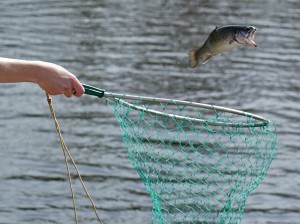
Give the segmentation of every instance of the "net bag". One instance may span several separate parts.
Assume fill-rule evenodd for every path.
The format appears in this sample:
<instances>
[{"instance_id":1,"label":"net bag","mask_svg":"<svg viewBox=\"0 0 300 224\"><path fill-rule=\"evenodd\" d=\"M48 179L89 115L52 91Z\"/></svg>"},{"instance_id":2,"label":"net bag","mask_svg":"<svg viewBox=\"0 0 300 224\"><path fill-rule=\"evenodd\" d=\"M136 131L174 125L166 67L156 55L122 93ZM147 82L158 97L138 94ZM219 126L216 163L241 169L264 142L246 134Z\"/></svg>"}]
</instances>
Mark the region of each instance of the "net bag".
<instances>
[{"instance_id":1,"label":"net bag","mask_svg":"<svg viewBox=\"0 0 300 224\"><path fill-rule=\"evenodd\" d=\"M158 224L175 223L231 223L240 223L244 211L246 200L250 192L257 187L264 177L270 165L276 154L276 137L272 123L258 116L240 111L209 105L173 100L123 96L118 98L110 97L106 99L108 105L112 107L121 127L122 135L131 163L138 173L151 197L153 205L152 216L152 223Z\"/></svg>"},{"instance_id":2,"label":"net bag","mask_svg":"<svg viewBox=\"0 0 300 224\"><path fill-rule=\"evenodd\" d=\"M112 108L121 128L123 141L126 147L129 159L139 175L149 193L153 203L152 218L152 223L156 224L183 223L187 224L240 223L243 215L247 197L251 191L258 186L265 176L277 152L276 143L276 133L273 123L260 116L245 112L228 108L191 102L158 98L134 96L110 93L103 90L84 84L86 94L105 97L108 105Z\"/></svg>"}]
</instances>

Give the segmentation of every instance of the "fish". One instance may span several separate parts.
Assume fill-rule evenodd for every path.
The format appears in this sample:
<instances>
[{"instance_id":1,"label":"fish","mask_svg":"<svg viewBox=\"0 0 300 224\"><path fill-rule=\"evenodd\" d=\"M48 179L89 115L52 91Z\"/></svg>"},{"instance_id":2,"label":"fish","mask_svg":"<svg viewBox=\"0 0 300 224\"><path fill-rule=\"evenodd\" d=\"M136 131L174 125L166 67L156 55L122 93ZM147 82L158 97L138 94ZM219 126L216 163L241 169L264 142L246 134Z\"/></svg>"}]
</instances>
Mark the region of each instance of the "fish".
<instances>
[{"instance_id":1,"label":"fish","mask_svg":"<svg viewBox=\"0 0 300 224\"><path fill-rule=\"evenodd\" d=\"M229 51L235 48L242 46L246 46L257 47L257 45L254 41L255 36L257 28L253 26L233 25L226 25L224 26L218 26L212 31L207 39L203 45L198 49L192 49L188 52L189 58L189 66L193 68L200 64L203 64L210 60L214 56L219 55L225 51Z\"/></svg>"}]
</instances>

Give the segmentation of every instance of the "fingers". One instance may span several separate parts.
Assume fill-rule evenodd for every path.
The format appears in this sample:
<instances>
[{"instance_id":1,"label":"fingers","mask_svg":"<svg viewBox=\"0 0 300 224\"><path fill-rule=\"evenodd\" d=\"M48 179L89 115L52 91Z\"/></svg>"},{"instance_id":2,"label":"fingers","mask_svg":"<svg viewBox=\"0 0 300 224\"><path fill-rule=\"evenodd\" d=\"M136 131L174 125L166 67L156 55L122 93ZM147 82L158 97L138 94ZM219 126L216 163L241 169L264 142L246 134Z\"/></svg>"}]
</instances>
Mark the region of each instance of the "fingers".
<instances>
[{"instance_id":1,"label":"fingers","mask_svg":"<svg viewBox=\"0 0 300 224\"><path fill-rule=\"evenodd\" d=\"M78 97L80 97L84 92L85 91L84 88L77 78L73 81L73 89L72 94Z\"/></svg>"},{"instance_id":2,"label":"fingers","mask_svg":"<svg viewBox=\"0 0 300 224\"><path fill-rule=\"evenodd\" d=\"M67 89L64 93L65 96L69 98L73 96L73 89L69 88L70 89Z\"/></svg>"},{"instance_id":3,"label":"fingers","mask_svg":"<svg viewBox=\"0 0 300 224\"><path fill-rule=\"evenodd\" d=\"M66 97L71 98L69 97L75 96L80 97L84 92L85 91L84 88L77 78L75 78L70 84L67 88L66 87L63 93Z\"/></svg>"}]
</instances>

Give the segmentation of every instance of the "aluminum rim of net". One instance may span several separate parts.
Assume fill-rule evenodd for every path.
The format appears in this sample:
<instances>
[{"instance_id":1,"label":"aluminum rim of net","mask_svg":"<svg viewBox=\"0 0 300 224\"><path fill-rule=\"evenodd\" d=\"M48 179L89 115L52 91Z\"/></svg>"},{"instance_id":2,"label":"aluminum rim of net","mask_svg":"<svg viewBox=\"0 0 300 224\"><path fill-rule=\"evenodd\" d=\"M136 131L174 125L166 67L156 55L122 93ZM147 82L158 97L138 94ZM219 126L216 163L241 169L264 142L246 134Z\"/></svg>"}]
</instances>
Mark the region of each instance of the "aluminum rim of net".
<instances>
[{"instance_id":1,"label":"aluminum rim of net","mask_svg":"<svg viewBox=\"0 0 300 224\"><path fill-rule=\"evenodd\" d=\"M118 101L123 105L139 111L160 116L181 120L184 120L192 122L214 126L239 127L245 128L252 127L264 127L269 125L270 121L263 117L250 113L239 110L218 106L207 104L181 100L176 100L164 98L147 97L131 95L117 94L113 93L105 92L103 96L114 101ZM186 116L178 115L159 111L140 106L135 105L125 100L140 101L150 103L164 103L172 105L183 106L188 106L217 111L220 111L242 116L256 120L258 122L245 123L247 122L224 122L208 120Z\"/></svg>"}]
</instances>

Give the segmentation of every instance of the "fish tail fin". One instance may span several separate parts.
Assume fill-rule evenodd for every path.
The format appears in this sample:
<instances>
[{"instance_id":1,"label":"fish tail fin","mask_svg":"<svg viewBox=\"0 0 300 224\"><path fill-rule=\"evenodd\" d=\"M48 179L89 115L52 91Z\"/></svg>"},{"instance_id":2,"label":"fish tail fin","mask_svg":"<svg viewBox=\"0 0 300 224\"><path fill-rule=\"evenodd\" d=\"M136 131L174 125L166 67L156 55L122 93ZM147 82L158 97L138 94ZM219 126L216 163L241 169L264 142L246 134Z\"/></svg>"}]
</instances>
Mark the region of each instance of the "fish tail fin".
<instances>
[{"instance_id":1,"label":"fish tail fin","mask_svg":"<svg viewBox=\"0 0 300 224\"><path fill-rule=\"evenodd\" d=\"M197 56L197 50L195 49L191 49L188 54L189 56L189 66L193 68L195 68L199 63L200 62Z\"/></svg>"},{"instance_id":2,"label":"fish tail fin","mask_svg":"<svg viewBox=\"0 0 300 224\"><path fill-rule=\"evenodd\" d=\"M194 68L201 63L201 64L205 64L213 55L212 54L204 53L200 51L200 48L199 50L193 49L191 49L188 54L189 56L189 66L193 68Z\"/></svg>"}]
</instances>

